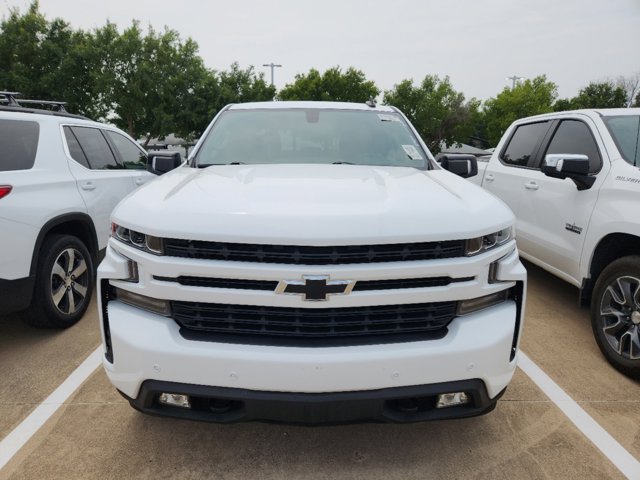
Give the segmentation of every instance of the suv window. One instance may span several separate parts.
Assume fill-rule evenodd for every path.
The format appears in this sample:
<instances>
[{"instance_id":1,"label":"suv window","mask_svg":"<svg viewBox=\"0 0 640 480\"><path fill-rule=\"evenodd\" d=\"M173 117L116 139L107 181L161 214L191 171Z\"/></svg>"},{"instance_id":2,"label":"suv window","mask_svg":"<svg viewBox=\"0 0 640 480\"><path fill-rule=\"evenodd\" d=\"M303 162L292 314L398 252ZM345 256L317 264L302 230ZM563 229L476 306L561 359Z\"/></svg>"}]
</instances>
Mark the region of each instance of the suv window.
<instances>
[{"instance_id":1,"label":"suv window","mask_svg":"<svg viewBox=\"0 0 640 480\"><path fill-rule=\"evenodd\" d=\"M112 143L124 168L131 169L146 169L146 154L134 143L129 139L122 135L116 132L106 130L105 133Z\"/></svg>"},{"instance_id":2,"label":"suv window","mask_svg":"<svg viewBox=\"0 0 640 480\"><path fill-rule=\"evenodd\" d=\"M536 123L526 124L518 126L511 137L506 147L502 153L500 158L502 162L508 165L519 166L527 166L535 153L535 149L546 132L549 124L548 122L538 122Z\"/></svg>"},{"instance_id":3,"label":"suv window","mask_svg":"<svg viewBox=\"0 0 640 480\"><path fill-rule=\"evenodd\" d=\"M117 162L106 140L100 130L96 128L84 127L70 127L88 161L91 169L115 169L122 168Z\"/></svg>"},{"instance_id":4,"label":"suv window","mask_svg":"<svg viewBox=\"0 0 640 480\"><path fill-rule=\"evenodd\" d=\"M590 173L596 173L601 169L602 161L597 145L588 126L580 120L564 120L559 125L547 149L546 154L583 154L589 156L590 169Z\"/></svg>"},{"instance_id":5,"label":"suv window","mask_svg":"<svg viewBox=\"0 0 640 480\"><path fill-rule=\"evenodd\" d=\"M81 147L75 136L69 127L65 127L63 128L69 151L70 154L73 159L87 168L91 168Z\"/></svg>"},{"instance_id":6,"label":"suv window","mask_svg":"<svg viewBox=\"0 0 640 480\"><path fill-rule=\"evenodd\" d=\"M31 121L20 121L14 120L0 119L0 171L23 170L31 169L34 164L37 151L39 136L39 123Z\"/></svg>"}]
</instances>

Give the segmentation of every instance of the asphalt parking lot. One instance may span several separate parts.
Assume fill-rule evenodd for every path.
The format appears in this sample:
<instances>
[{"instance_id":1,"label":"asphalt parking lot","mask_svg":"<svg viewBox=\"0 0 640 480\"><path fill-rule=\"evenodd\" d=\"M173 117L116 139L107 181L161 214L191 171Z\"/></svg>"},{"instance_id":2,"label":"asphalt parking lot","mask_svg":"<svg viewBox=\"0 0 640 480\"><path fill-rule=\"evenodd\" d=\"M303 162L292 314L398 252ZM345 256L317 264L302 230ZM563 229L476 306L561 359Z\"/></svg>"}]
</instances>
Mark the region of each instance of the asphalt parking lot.
<instances>
[{"instance_id":1,"label":"asphalt parking lot","mask_svg":"<svg viewBox=\"0 0 640 480\"><path fill-rule=\"evenodd\" d=\"M487 478L502 479L576 478L585 479L622 478L626 476L562 411L521 368L493 413L471 419L404 425L368 424L325 427L308 427L254 423L222 426L146 416L134 411L111 386L100 366L0 471L0 479L177 478L368 478L401 479L424 478ZM576 289L528 263L529 287L525 328L521 349L538 366L630 455L632 469L640 456L640 383L624 377L606 363L593 340L587 308L578 308ZM0 442L8 435L97 348L100 338L95 305L78 325L66 331L42 331L27 327L15 316L0 319ZM595 435L597 442L607 443L606 435Z\"/></svg>"}]
</instances>

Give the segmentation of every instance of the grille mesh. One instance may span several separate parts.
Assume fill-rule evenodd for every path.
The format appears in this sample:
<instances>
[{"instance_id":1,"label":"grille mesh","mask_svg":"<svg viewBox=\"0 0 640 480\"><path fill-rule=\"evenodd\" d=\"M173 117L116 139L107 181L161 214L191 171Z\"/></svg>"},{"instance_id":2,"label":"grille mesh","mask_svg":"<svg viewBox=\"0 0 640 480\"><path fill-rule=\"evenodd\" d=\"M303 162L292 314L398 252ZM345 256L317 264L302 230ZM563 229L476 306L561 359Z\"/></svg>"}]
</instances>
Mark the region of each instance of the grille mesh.
<instances>
[{"instance_id":1,"label":"grille mesh","mask_svg":"<svg viewBox=\"0 0 640 480\"><path fill-rule=\"evenodd\" d=\"M328 265L426 260L463 257L465 249L465 240L377 245L333 246L302 246L245 244L174 239L164 239L165 255L177 257L216 260L305 265Z\"/></svg>"},{"instance_id":2,"label":"grille mesh","mask_svg":"<svg viewBox=\"0 0 640 480\"><path fill-rule=\"evenodd\" d=\"M316 309L216 304L175 301L172 304L172 318L185 330L197 333L284 338L294 339L303 344L305 340L328 340L347 337L355 338L359 337L376 338L401 334L412 334L442 332L455 315L457 302L446 302L399 305Z\"/></svg>"}]
</instances>

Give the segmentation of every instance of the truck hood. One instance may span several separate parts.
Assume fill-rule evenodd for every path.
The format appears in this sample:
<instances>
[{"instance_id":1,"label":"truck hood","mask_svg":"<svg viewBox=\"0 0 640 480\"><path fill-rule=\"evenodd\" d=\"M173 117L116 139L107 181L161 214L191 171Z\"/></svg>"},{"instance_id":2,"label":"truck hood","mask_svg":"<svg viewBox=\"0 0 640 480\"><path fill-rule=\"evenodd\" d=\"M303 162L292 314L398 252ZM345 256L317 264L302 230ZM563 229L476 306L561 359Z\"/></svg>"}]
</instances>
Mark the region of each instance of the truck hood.
<instances>
[{"instance_id":1,"label":"truck hood","mask_svg":"<svg viewBox=\"0 0 640 480\"><path fill-rule=\"evenodd\" d=\"M411 168L350 165L277 165L224 165L199 169L183 166L143 186L118 205L113 214L113 220L120 225L159 237L244 243L318 245L337 245L415 242L471 238L496 231L513 224L513 214L503 203L480 188L444 170L423 171Z\"/></svg>"}]
</instances>

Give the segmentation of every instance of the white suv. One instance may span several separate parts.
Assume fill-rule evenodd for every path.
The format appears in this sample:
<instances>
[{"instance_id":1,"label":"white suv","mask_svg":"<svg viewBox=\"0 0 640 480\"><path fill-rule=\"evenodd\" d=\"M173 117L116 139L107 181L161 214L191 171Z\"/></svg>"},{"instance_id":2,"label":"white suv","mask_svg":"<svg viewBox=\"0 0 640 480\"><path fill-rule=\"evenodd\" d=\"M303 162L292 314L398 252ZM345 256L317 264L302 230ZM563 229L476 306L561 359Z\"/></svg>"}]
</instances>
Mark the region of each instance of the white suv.
<instances>
[{"instance_id":1,"label":"white suv","mask_svg":"<svg viewBox=\"0 0 640 480\"><path fill-rule=\"evenodd\" d=\"M66 328L78 321L87 309L94 284L95 266L106 245L109 234L109 216L115 205L135 188L155 176L146 171L146 153L127 135L116 128L66 113L59 102L37 102L54 104L58 111L27 108L28 102L15 99L15 94L1 92L0 116L0 314L26 310L25 320L36 327Z\"/></svg>"}]
</instances>

